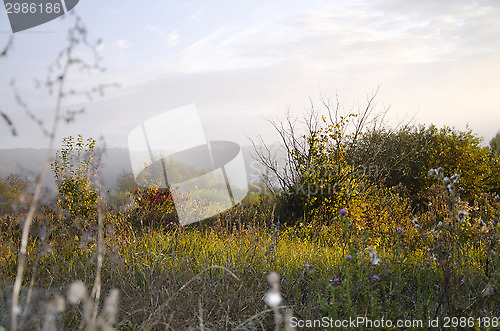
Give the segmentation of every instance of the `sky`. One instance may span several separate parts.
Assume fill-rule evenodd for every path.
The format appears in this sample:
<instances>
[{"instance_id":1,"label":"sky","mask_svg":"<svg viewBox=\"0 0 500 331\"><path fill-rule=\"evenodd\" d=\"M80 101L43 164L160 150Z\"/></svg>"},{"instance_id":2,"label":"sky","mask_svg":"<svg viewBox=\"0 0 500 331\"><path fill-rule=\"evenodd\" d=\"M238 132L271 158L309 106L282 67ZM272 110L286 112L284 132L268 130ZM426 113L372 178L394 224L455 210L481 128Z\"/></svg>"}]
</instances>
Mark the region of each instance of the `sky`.
<instances>
[{"instance_id":1,"label":"sky","mask_svg":"<svg viewBox=\"0 0 500 331\"><path fill-rule=\"evenodd\" d=\"M381 0L318 1L277 0L235 1L81 0L74 10L86 25L88 41L102 40L96 48L105 72L71 70L66 81L67 89L88 90L100 84L116 84L90 100L79 95L63 99L63 111L84 108L85 112L70 123L61 122L56 135L56 141L68 135L100 138L110 147L128 147L128 134L143 122L172 109L193 104L197 107L207 140L227 140L247 145L260 134L267 142L276 139L276 133L268 121L282 119L288 110L300 117L312 104L321 107L321 97L337 99L346 111L366 105L366 98L378 90L374 111L387 111L387 125L393 127L400 123L447 125L462 130L469 128L488 142L500 129L500 1L430 0L411 1ZM48 67L67 43L67 30L74 24L75 16L67 14L62 18L16 34L6 57L0 58L0 110L12 120L19 135L12 136L6 123L0 119L0 148L30 147L47 148L48 138L16 101L12 82L32 114L50 127L57 100L44 89L36 87L35 80L44 82ZM0 51L12 34L5 8L0 9ZM78 47L75 54L84 59L92 59L90 48Z\"/></svg>"}]
</instances>

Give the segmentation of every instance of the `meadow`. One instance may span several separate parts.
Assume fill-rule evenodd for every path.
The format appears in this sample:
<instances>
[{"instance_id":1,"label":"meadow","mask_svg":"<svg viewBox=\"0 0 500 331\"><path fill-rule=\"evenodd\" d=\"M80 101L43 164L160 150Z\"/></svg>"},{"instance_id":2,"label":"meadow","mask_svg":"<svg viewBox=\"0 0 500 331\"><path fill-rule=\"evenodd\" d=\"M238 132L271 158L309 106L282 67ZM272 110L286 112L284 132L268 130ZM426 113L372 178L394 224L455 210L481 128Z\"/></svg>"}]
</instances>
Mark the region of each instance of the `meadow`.
<instances>
[{"instance_id":1,"label":"meadow","mask_svg":"<svg viewBox=\"0 0 500 331\"><path fill-rule=\"evenodd\" d=\"M95 291L89 294L95 285L98 254L97 232L63 222L63 216L47 208L34 219L27 251L27 265L20 297L20 329L64 329L231 330L307 329L392 329L428 329L431 321L437 328L493 330L500 312L500 303L496 298L500 278L498 250L500 204L495 196L485 196L477 218L455 208L448 210L446 200L451 197L443 184L449 177L439 177L433 202L436 207L418 216L406 214L405 201L395 194L377 195L379 201L358 201L332 215L330 219L312 217L294 223L281 219L280 196L251 193L243 203L211 220L183 227L168 219L156 224L146 224L140 220L152 220L159 215L157 209L137 207L124 212L103 206L103 239L105 250L99 277L101 297L96 302ZM1 218L2 263L1 267L2 289L0 325L8 329L12 288L16 275L21 234L20 215L3 214ZM270 289L266 276L275 271L279 276L279 292L283 300L275 307L270 307L265 298ZM377 212L375 224L368 223L370 211ZM354 320L356 324L338 324Z\"/></svg>"}]
</instances>

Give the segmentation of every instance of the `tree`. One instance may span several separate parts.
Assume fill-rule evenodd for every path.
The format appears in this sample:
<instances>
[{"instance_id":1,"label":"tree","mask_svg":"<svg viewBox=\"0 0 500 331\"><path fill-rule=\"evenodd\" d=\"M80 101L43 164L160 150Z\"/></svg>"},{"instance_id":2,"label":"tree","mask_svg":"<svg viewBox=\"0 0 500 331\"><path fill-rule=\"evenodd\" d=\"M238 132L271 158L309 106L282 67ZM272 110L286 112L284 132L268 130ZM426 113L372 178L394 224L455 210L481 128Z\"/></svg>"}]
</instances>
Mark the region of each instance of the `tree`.
<instances>
[{"instance_id":1,"label":"tree","mask_svg":"<svg viewBox=\"0 0 500 331\"><path fill-rule=\"evenodd\" d=\"M366 179L370 169L366 164L349 164L350 155L355 153L357 149L357 143L363 134L364 128L371 124L375 129L381 122L381 116L373 113L377 91L367 98L366 105L355 112L351 110L346 113L341 109L338 99L334 106L330 100L321 98L322 107L317 109L311 101L311 108L301 122L288 112L284 120L280 122L271 122L280 137L281 148L278 152L268 145L261 138L258 144L254 142L256 157L267 169L270 175L265 178L267 185L272 192L281 196L284 203L284 210L298 217L309 216L319 216L319 214L329 214L343 207L353 200L359 198L366 190L369 183ZM277 157L280 150L283 154L284 163L278 162Z\"/></svg>"},{"instance_id":2,"label":"tree","mask_svg":"<svg viewBox=\"0 0 500 331\"><path fill-rule=\"evenodd\" d=\"M71 136L62 139L62 149L56 153L56 159L51 165L58 188L58 206L64 211L73 219L78 219L82 221L87 221L95 217L98 198L97 190L94 184L97 178L101 176L96 165L95 139L89 138L85 141L81 134L75 139Z\"/></svg>"},{"instance_id":3,"label":"tree","mask_svg":"<svg viewBox=\"0 0 500 331\"><path fill-rule=\"evenodd\" d=\"M490 141L489 145L493 153L500 155L500 131L498 131L496 135Z\"/></svg>"}]
</instances>

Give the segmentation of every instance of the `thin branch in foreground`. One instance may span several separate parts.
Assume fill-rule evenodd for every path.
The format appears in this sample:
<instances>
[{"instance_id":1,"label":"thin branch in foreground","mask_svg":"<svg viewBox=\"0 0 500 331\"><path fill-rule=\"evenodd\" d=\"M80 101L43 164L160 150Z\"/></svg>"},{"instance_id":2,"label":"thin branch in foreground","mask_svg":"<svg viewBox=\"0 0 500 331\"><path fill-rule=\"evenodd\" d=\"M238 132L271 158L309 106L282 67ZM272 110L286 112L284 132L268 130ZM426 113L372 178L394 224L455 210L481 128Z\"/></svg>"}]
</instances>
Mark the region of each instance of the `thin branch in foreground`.
<instances>
[{"instance_id":1,"label":"thin branch in foreground","mask_svg":"<svg viewBox=\"0 0 500 331\"><path fill-rule=\"evenodd\" d=\"M13 136L17 136L17 132L13 123L10 118L9 118L7 114L6 114L0 110L0 116L2 117L9 127L11 131L11 135Z\"/></svg>"},{"instance_id":2,"label":"thin branch in foreground","mask_svg":"<svg viewBox=\"0 0 500 331\"><path fill-rule=\"evenodd\" d=\"M9 50L12 46L14 38L12 35L11 35L4 48L0 53L0 57L8 56L7 55Z\"/></svg>"}]
</instances>

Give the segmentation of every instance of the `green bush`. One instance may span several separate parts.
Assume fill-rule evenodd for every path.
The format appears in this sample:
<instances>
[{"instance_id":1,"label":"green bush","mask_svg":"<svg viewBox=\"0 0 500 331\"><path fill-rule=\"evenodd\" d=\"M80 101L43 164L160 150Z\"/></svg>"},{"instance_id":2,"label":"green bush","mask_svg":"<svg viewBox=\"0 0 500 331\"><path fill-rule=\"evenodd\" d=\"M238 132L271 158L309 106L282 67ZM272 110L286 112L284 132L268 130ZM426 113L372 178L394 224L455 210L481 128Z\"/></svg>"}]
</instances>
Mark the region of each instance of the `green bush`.
<instances>
[{"instance_id":1,"label":"green bush","mask_svg":"<svg viewBox=\"0 0 500 331\"><path fill-rule=\"evenodd\" d=\"M94 182L100 175L98 171L96 163L95 140L89 137L86 141L80 134L76 140L71 136L62 139L62 150L56 153L56 159L51 165L58 188L58 205L65 214L66 221L72 222L80 227L87 228L89 222L96 217L98 198L97 192Z\"/></svg>"},{"instance_id":2,"label":"green bush","mask_svg":"<svg viewBox=\"0 0 500 331\"><path fill-rule=\"evenodd\" d=\"M378 175L375 179L376 184L390 188L396 187L411 199L413 207L421 211L425 211L429 201L425 192L434 184L427 175L427 169L435 168L440 166L447 170L446 176L450 176L455 173L459 174L461 179L461 198L472 204L477 196L482 192L494 192L500 189L500 158L491 152L490 148L481 146L482 138L473 133L469 128L466 132L446 127L439 129L432 125L428 127L421 125L419 126L407 126L393 131L385 129L372 130L363 135L359 141L353 153L349 154L350 163L370 162L376 165L378 170Z\"/></svg>"}]
</instances>

